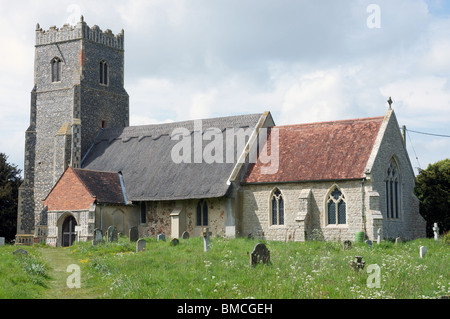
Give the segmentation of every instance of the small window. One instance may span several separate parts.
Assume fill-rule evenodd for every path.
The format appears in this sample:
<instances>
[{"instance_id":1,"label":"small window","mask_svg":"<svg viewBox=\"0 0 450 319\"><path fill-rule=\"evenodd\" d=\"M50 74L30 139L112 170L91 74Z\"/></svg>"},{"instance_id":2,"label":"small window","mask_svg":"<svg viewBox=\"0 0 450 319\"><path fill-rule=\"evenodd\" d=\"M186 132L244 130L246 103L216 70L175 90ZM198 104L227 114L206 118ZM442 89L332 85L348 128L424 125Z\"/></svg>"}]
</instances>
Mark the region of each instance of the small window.
<instances>
[{"instance_id":1,"label":"small window","mask_svg":"<svg viewBox=\"0 0 450 319\"><path fill-rule=\"evenodd\" d=\"M197 207L197 220L196 225L199 226L207 226L208 224L208 206L206 201L202 200L198 202Z\"/></svg>"},{"instance_id":2,"label":"small window","mask_svg":"<svg viewBox=\"0 0 450 319\"><path fill-rule=\"evenodd\" d=\"M140 209L140 222L141 224L145 224L146 222L146 204L145 202L141 202Z\"/></svg>"},{"instance_id":3,"label":"small window","mask_svg":"<svg viewBox=\"0 0 450 319\"><path fill-rule=\"evenodd\" d=\"M276 189L272 196L271 201L271 221L272 225L284 225L284 201L280 190Z\"/></svg>"},{"instance_id":4,"label":"small window","mask_svg":"<svg viewBox=\"0 0 450 319\"><path fill-rule=\"evenodd\" d=\"M108 66L107 62L103 60L103 61L100 62L99 67L99 83L103 85L108 85Z\"/></svg>"},{"instance_id":5,"label":"small window","mask_svg":"<svg viewBox=\"0 0 450 319\"><path fill-rule=\"evenodd\" d=\"M344 196L340 190L336 186L330 194L327 201L327 225L341 225L346 224L346 204Z\"/></svg>"},{"instance_id":6,"label":"small window","mask_svg":"<svg viewBox=\"0 0 450 319\"><path fill-rule=\"evenodd\" d=\"M51 73L52 83L59 82L61 81L61 59L57 57L56 57L52 59L51 64Z\"/></svg>"},{"instance_id":7,"label":"small window","mask_svg":"<svg viewBox=\"0 0 450 319\"><path fill-rule=\"evenodd\" d=\"M106 128L106 122L107 121L103 120L101 122L101 127L102 129Z\"/></svg>"}]
</instances>

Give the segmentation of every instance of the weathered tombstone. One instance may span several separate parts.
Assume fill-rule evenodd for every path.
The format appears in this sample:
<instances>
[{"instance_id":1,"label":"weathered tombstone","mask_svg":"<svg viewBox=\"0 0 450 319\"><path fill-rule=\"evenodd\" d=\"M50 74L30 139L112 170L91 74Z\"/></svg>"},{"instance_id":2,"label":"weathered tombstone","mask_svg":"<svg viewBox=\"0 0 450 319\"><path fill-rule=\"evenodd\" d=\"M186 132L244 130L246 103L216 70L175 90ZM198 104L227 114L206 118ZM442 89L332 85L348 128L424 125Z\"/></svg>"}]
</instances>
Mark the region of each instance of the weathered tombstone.
<instances>
[{"instance_id":1,"label":"weathered tombstone","mask_svg":"<svg viewBox=\"0 0 450 319\"><path fill-rule=\"evenodd\" d=\"M104 243L102 231L102 230L97 228L95 229L94 230L94 238L92 242L93 247L94 246L101 243L102 244Z\"/></svg>"},{"instance_id":2,"label":"weathered tombstone","mask_svg":"<svg viewBox=\"0 0 450 319\"><path fill-rule=\"evenodd\" d=\"M203 235L204 243L204 252L207 252L209 249L209 245L210 237L211 233L209 232L209 228L203 228L202 237Z\"/></svg>"},{"instance_id":3,"label":"weathered tombstone","mask_svg":"<svg viewBox=\"0 0 450 319\"><path fill-rule=\"evenodd\" d=\"M28 255L28 252L22 249L19 249L15 251L14 250L13 255L21 254L24 255Z\"/></svg>"},{"instance_id":4,"label":"weathered tombstone","mask_svg":"<svg viewBox=\"0 0 450 319\"><path fill-rule=\"evenodd\" d=\"M355 270L364 269L365 263L365 261L362 261L363 256L355 256L355 260L350 262L350 267L354 269Z\"/></svg>"},{"instance_id":5,"label":"weathered tombstone","mask_svg":"<svg viewBox=\"0 0 450 319\"><path fill-rule=\"evenodd\" d=\"M372 247L372 241L370 240L366 240L365 243L370 247Z\"/></svg>"},{"instance_id":6,"label":"weathered tombstone","mask_svg":"<svg viewBox=\"0 0 450 319\"><path fill-rule=\"evenodd\" d=\"M402 242L402 241L401 237L397 237L396 239L395 237L395 244L398 244Z\"/></svg>"},{"instance_id":7,"label":"weathered tombstone","mask_svg":"<svg viewBox=\"0 0 450 319\"><path fill-rule=\"evenodd\" d=\"M261 262L265 264L269 264L270 262L270 251L269 251L264 243L258 243L254 248L251 254L250 260L251 266L254 266Z\"/></svg>"},{"instance_id":8,"label":"weathered tombstone","mask_svg":"<svg viewBox=\"0 0 450 319\"><path fill-rule=\"evenodd\" d=\"M433 231L434 233L434 238L437 242L439 235L439 228L437 223L434 223Z\"/></svg>"},{"instance_id":9,"label":"weathered tombstone","mask_svg":"<svg viewBox=\"0 0 450 319\"><path fill-rule=\"evenodd\" d=\"M184 231L182 235L182 238L185 239L189 239L190 236L188 232L186 231Z\"/></svg>"},{"instance_id":10,"label":"weathered tombstone","mask_svg":"<svg viewBox=\"0 0 450 319\"><path fill-rule=\"evenodd\" d=\"M5 244L5 237L0 237L0 246L4 246Z\"/></svg>"},{"instance_id":11,"label":"weathered tombstone","mask_svg":"<svg viewBox=\"0 0 450 319\"><path fill-rule=\"evenodd\" d=\"M157 241L166 241L165 235L163 234L158 234L157 237Z\"/></svg>"},{"instance_id":12,"label":"weathered tombstone","mask_svg":"<svg viewBox=\"0 0 450 319\"><path fill-rule=\"evenodd\" d=\"M135 225L134 227L131 227L129 231L129 238L130 242L133 242L138 240L139 238L138 229Z\"/></svg>"},{"instance_id":13,"label":"weathered tombstone","mask_svg":"<svg viewBox=\"0 0 450 319\"><path fill-rule=\"evenodd\" d=\"M352 248L352 242L349 240L345 240L343 243L343 248L344 250L348 250Z\"/></svg>"},{"instance_id":14,"label":"weathered tombstone","mask_svg":"<svg viewBox=\"0 0 450 319\"><path fill-rule=\"evenodd\" d=\"M179 244L179 240L177 238L173 238L171 241L171 245L173 246L177 246Z\"/></svg>"},{"instance_id":15,"label":"weathered tombstone","mask_svg":"<svg viewBox=\"0 0 450 319\"><path fill-rule=\"evenodd\" d=\"M117 242L118 240L118 235L117 230L115 226L109 226L107 232L107 241L110 242Z\"/></svg>"},{"instance_id":16,"label":"weathered tombstone","mask_svg":"<svg viewBox=\"0 0 450 319\"><path fill-rule=\"evenodd\" d=\"M377 231L377 244L380 244L381 242L381 228L378 228Z\"/></svg>"},{"instance_id":17,"label":"weathered tombstone","mask_svg":"<svg viewBox=\"0 0 450 319\"><path fill-rule=\"evenodd\" d=\"M140 252L145 251L146 247L146 241L143 239L138 239L136 242L136 252Z\"/></svg>"},{"instance_id":18,"label":"weathered tombstone","mask_svg":"<svg viewBox=\"0 0 450 319\"><path fill-rule=\"evenodd\" d=\"M427 251L427 248L424 246L420 246L419 252L420 258L422 258L426 255Z\"/></svg>"}]
</instances>

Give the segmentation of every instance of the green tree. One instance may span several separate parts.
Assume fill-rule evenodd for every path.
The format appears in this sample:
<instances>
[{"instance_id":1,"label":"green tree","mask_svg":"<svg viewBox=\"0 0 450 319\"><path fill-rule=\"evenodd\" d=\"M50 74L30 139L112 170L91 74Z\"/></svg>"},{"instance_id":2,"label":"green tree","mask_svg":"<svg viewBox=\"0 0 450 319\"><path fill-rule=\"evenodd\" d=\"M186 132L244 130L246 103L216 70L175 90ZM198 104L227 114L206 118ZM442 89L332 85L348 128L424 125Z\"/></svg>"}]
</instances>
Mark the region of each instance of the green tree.
<instances>
[{"instance_id":1,"label":"green tree","mask_svg":"<svg viewBox=\"0 0 450 319\"><path fill-rule=\"evenodd\" d=\"M432 228L434 223L438 223L440 233L444 233L450 229L450 159L445 159L429 165L427 169L421 171L417 177L415 189L415 193L420 201L420 212L421 214L427 222L427 236L431 237L433 234Z\"/></svg>"},{"instance_id":2,"label":"green tree","mask_svg":"<svg viewBox=\"0 0 450 319\"><path fill-rule=\"evenodd\" d=\"M7 163L8 156L3 153L0 153L0 236L5 237L8 242L15 238L16 230L17 216L18 196L18 189L23 180L20 175L21 171L17 166Z\"/></svg>"}]
</instances>

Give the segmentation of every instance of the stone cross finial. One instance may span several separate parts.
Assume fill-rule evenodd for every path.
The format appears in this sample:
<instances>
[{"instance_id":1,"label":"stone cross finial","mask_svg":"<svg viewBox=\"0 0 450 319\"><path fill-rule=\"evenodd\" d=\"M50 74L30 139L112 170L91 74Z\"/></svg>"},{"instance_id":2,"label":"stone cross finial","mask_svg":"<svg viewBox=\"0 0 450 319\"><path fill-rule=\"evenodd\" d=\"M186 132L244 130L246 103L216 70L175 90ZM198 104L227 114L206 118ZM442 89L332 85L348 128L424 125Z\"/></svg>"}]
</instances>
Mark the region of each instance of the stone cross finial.
<instances>
[{"instance_id":1,"label":"stone cross finial","mask_svg":"<svg viewBox=\"0 0 450 319\"><path fill-rule=\"evenodd\" d=\"M393 108L391 107L393 103L393 102L391 98L390 96L389 99L387 101L389 105L389 109Z\"/></svg>"}]
</instances>

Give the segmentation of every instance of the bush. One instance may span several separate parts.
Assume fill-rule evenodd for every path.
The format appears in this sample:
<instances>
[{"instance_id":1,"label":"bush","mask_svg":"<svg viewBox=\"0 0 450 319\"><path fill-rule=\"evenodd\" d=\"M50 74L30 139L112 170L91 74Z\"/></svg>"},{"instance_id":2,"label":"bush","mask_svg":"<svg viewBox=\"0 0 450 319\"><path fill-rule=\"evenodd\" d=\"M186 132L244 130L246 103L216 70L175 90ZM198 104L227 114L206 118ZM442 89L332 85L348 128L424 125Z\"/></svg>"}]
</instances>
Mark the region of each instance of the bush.
<instances>
[{"instance_id":1,"label":"bush","mask_svg":"<svg viewBox=\"0 0 450 319\"><path fill-rule=\"evenodd\" d=\"M446 232L448 233L445 233L443 237L445 245L446 244L450 244L450 231Z\"/></svg>"}]
</instances>

